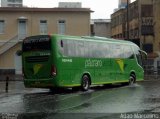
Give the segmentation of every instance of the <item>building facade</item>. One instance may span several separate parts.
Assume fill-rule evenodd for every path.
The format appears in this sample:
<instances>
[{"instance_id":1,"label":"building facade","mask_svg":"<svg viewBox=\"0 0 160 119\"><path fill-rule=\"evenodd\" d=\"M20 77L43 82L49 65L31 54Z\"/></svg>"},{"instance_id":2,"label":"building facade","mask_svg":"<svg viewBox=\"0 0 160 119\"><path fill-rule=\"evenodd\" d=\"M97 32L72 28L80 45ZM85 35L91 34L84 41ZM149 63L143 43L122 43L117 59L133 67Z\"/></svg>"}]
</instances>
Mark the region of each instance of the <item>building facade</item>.
<instances>
[{"instance_id":1,"label":"building facade","mask_svg":"<svg viewBox=\"0 0 160 119\"><path fill-rule=\"evenodd\" d=\"M59 8L82 8L82 3L80 2L59 2L59 6L58 4Z\"/></svg>"},{"instance_id":2,"label":"building facade","mask_svg":"<svg viewBox=\"0 0 160 119\"><path fill-rule=\"evenodd\" d=\"M129 4L131 1L131 0L119 0L119 4L118 7L119 9L124 8L126 8L127 4L127 1L128 1Z\"/></svg>"},{"instance_id":3,"label":"building facade","mask_svg":"<svg viewBox=\"0 0 160 119\"><path fill-rule=\"evenodd\" d=\"M92 19L91 22L91 34L96 36L105 37L111 37L111 20L109 19Z\"/></svg>"},{"instance_id":4,"label":"building facade","mask_svg":"<svg viewBox=\"0 0 160 119\"><path fill-rule=\"evenodd\" d=\"M155 41L154 46L154 51L160 51L160 0L154 0L153 3L153 14L154 18L153 22L154 26L155 40L153 41Z\"/></svg>"},{"instance_id":5,"label":"building facade","mask_svg":"<svg viewBox=\"0 0 160 119\"><path fill-rule=\"evenodd\" d=\"M1 0L1 7L22 7L23 5L23 0Z\"/></svg>"},{"instance_id":6,"label":"building facade","mask_svg":"<svg viewBox=\"0 0 160 119\"><path fill-rule=\"evenodd\" d=\"M9 7L1 7L0 10L0 72L4 71L4 70L13 72L17 71L21 69L21 64L21 60L20 56L17 55L17 51L21 49L21 42L25 37L35 35L56 34L77 35L79 36L84 35L90 35L90 14L92 11L88 8L31 8L15 7L17 8Z\"/></svg>"},{"instance_id":7,"label":"building facade","mask_svg":"<svg viewBox=\"0 0 160 119\"><path fill-rule=\"evenodd\" d=\"M157 49L154 48L155 40L154 24L153 19L154 19L153 12L153 0L136 0L136 1L130 4L129 3L128 12L128 21L127 18L127 9L121 9L111 15L112 27L112 36L113 38L130 40L131 41L135 43L148 53L151 54ZM127 32L129 36L129 39L127 39ZM127 26L128 24L128 28L127 30Z\"/></svg>"}]
</instances>

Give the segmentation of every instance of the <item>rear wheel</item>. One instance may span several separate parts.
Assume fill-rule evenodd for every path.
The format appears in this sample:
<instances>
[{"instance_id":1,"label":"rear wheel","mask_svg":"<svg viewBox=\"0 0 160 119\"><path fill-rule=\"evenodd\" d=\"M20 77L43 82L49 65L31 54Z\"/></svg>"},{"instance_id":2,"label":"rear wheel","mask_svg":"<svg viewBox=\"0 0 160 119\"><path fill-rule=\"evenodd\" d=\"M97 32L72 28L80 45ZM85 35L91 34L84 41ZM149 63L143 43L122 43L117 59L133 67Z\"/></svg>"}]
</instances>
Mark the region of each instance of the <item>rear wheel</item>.
<instances>
[{"instance_id":1,"label":"rear wheel","mask_svg":"<svg viewBox=\"0 0 160 119\"><path fill-rule=\"evenodd\" d=\"M135 75L131 74L129 80L129 85L133 85L136 81Z\"/></svg>"},{"instance_id":2,"label":"rear wheel","mask_svg":"<svg viewBox=\"0 0 160 119\"><path fill-rule=\"evenodd\" d=\"M86 75L85 74L82 78L81 87L83 91L87 91L90 87L90 81L88 76Z\"/></svg>"},{"instance_id":3,"label":"rear wheel","mask_svg":"<svg viewBox=\"0 0 160 119\"><path fill-rule=\"evenodd\" d=\"M58 93L63 92L63 88L53 87L55 88L51 88L50 87L49 92L54 94Z\"/></svg>"},{"instance_id":4,"label":"rear wheel","mask_svg":"<svg viewBox=\"0 0 160 119\"><path fill-rule=\"evenodd\" d=\"M49 92L51 93L55 93L56 92L56 88L49 88Z\"/></svg>"}]
</instances>

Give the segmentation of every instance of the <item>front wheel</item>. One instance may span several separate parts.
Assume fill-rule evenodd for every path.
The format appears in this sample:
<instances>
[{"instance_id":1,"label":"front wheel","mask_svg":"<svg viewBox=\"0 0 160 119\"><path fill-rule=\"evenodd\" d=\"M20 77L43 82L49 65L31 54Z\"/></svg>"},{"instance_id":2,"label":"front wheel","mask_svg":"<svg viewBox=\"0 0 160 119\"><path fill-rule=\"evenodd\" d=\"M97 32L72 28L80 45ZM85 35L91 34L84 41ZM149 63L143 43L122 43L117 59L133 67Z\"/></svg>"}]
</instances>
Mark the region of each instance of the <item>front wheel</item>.
<instances>
[{"instance_id":1,"label":"front wheel","mask_svg":"<svg viewBox=\"0 0 160 119\"><path fill-rule=\"evenodd\" d=\"M87 91L90 87L90 81L88 76L86 75L85 74L82 78L81 87L83 91Z\"/></svg>"}]
</instances>

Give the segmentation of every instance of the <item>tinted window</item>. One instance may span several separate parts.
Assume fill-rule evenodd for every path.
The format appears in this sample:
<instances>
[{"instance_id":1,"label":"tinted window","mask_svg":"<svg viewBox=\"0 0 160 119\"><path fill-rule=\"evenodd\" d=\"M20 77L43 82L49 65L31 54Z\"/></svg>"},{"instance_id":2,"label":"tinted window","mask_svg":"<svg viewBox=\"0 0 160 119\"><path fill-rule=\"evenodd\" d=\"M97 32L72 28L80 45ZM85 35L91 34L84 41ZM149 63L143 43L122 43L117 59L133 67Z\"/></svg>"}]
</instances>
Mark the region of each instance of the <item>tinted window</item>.
<instances>
[{"instance_id":1,"label":"tinted window","mask_svg":"<svg viewBox=\"0 0 160 119\"><path fill-rule=\"evenodd\" d=\"M116 58L122 58L123 56L123 46L118 44L114 44L101 42L94 42L86 41L74 40L70 40L64 39L59 41L58 42L59 50L62 55L63 53L63 56L81 57L96 58L111 58L109 57Z\"/></svg>"},{"instance_id":2,"label":"tinted window","mask_svg":"<svg viewBox=\"0 0 160 119\"><path fill-rule=\"evenodd\" d=\"M26 37L28 38L24 39L23 44L23 51L33 51L38 50L36 51L43 50L51 50L51 41L49 36L33 36L31 37Z\"/></svg>"},{"instance_id":3,"label":"tinted window","mask_svg":"<svg viewBox=\"0 0 160 119\"><path fill-rule=\"evenodd\" d=\"M123 46L120 44L112 44L110 45L111 51L111 58L123 58Z\"/></svg>"},{"instance_id":4,"label":"tinted window","mask_svg":"<svg viewBox=\"0 0 160 119\"><path fill-rule=\"evenodd\" d=\"M132 49L131 50L131 46L127 46L125 45L123 46L124 58L126 58L133 59L134 57L134 53Z\"/></svg>"},{"instance_id":5,"label":"tinted window","mask_svg":"<svg viewBox=\"0 0 160 119\"><path fill-rule=\"evenodd\" d=\"M132 47L121 44L117 44L100 42L80 41L82 40L67 40L63 39L58 42L59 46L59 49L60 53L64 55L64 56L79 57L97 58L134 58L134 53L131 48Z\"/></svg>"},{"instance_id":6,"label":"tinted window","mask_svg":"<svg viewBox=\"0 0 160 119\"><path fill-rule=\"evenodd\" d=\"M63 54L65 56L80 57L84 57L84 41L72 40L68 40L62 39L64 40L59 41L59 49L62 55Z\"/></svg>"},{"instance_id":7,"label":"tinted window","mask_svg":"<svg viewBox=\"0 0 160 119\"><path fill-rule=\"evenodd\" d=\"M84 41L77 41L73 42L75 43L75 49L76 53L75 56L80 57L84 57Z\"/></svg>"},{"instance_id":8,"label":"tinted window","mask_svg":"<svg viewBox=\"0 0 160 119\"><path fill-rule=\"evenodd\" d=\"M105 43L97 42L93 42L85 41L84 44L84 55L85 57L94 58L109 58L110 56L110 49L109 44Z\"/></svg>"},{"instance_id":9,"label":"tinted window","mask_svg":"<svg viewBox=\"0 0 160 119\"><path fill-rule=\"evenodd\" d=\"M110 58L110 54L111 53L110 49L111 51L110 46L108 43L99 43L97 44L98 46L100 57L105 58Z\"/></svg>"}]
</instances>

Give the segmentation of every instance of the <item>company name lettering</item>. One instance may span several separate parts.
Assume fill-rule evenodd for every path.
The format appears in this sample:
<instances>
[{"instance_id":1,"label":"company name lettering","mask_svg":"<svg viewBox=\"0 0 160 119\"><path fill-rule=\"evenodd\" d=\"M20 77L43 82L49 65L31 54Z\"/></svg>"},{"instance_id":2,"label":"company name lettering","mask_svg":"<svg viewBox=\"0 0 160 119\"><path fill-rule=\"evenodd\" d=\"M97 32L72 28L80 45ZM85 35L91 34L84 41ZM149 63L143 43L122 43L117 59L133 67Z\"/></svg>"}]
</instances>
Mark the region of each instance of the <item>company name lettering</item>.
<instances>
[{"instance_id":1,"label":"company name lettering","mask_svg":"<svg viewBox=\"0 0 160 119\"><path fill-rule=\"evenodd\" d=\"M62 62L72 62L72 59L62 59Z\"/></svg>"},{"instance_id":2,"label":"company name lettering","mask_svg":"<svg viewBox=\"0 0 160 119\"><path fill-rule=\"evenodd\" d=\"M93 60L89 59L85 61L85 68L90 67L102 67L102 61L100 60Z\"/></svg>"}]
</instances>

